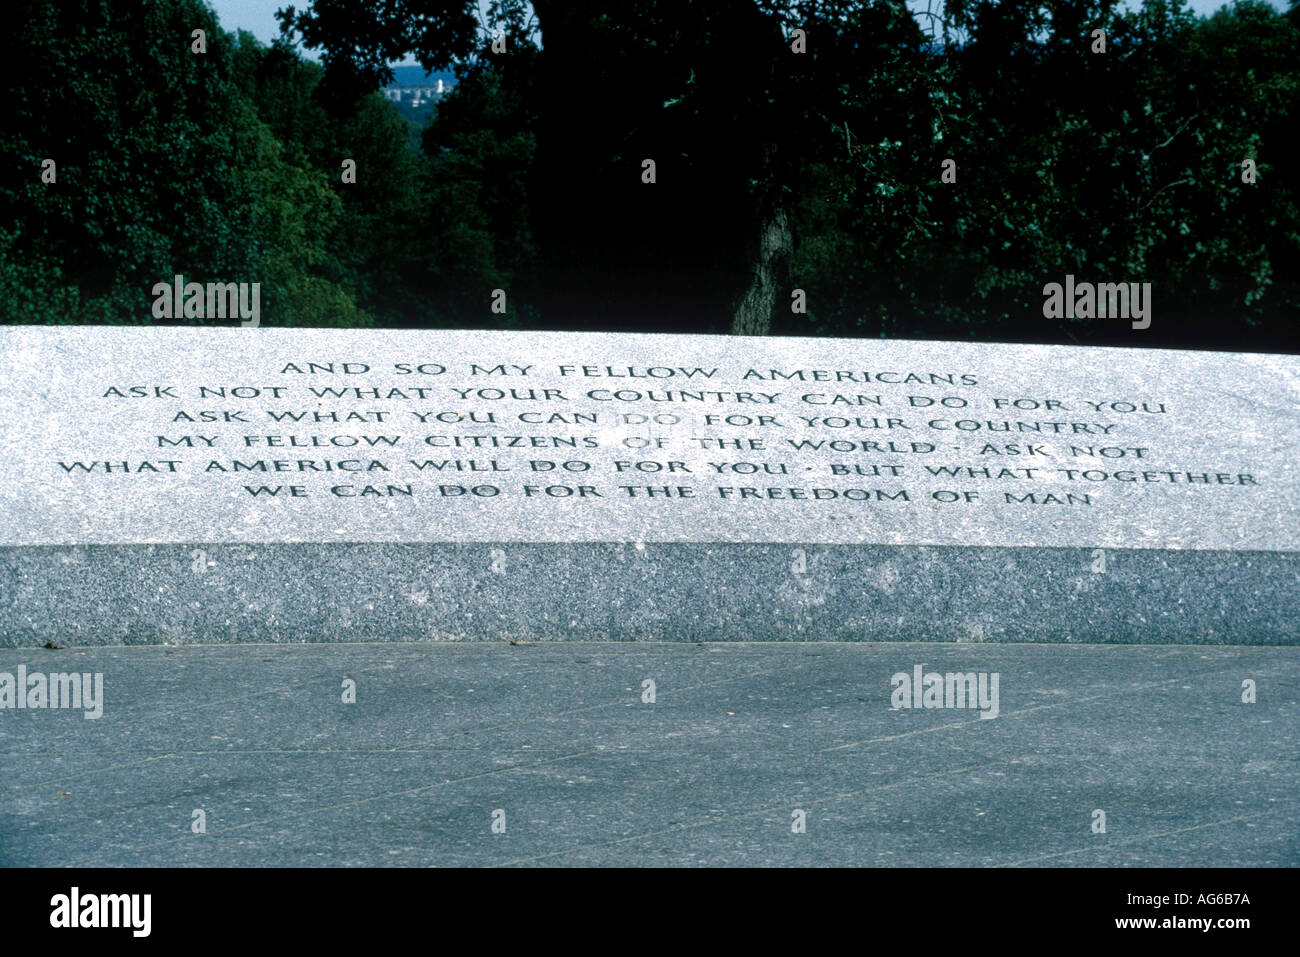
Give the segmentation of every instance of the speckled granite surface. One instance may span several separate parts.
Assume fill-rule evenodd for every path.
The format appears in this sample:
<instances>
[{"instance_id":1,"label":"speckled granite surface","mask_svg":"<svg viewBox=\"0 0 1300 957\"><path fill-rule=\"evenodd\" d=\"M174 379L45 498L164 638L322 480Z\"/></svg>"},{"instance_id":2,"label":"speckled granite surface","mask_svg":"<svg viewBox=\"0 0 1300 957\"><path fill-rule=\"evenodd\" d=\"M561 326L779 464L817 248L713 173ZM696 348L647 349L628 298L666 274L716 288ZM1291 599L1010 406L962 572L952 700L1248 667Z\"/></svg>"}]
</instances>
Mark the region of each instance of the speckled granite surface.
<instances>
[{"instance_id":1,"label":"speckled granite surface","mask_svg":"<svg viewBox=\"0 0 1300 957\"><path fill-rule=\"evenodd\" d=\"M1300 364L1294 356L951 343L600 334L1 326L0 343L0 644L487 639L896 640L1300 643Z\"/></svg>"}]
</instances>

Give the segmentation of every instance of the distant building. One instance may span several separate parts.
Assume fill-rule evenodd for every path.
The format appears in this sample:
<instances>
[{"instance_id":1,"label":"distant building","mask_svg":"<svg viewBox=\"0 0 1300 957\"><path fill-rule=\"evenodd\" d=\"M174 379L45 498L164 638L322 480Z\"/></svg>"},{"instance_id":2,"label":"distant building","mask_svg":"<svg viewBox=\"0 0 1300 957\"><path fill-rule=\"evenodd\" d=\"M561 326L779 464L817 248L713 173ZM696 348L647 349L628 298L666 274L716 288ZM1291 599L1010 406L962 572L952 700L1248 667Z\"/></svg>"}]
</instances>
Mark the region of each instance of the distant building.
<instances>
[{"instance_id":1,"label":"distant building","mask_svg":"<svg viewBox=\"0 0 1300 957\"><path fill-rule=\"evenodd\" d=\"M413 107L418 107L430 101L435 101L450 92L450 87L440 77L435 84L422 84L394 83L382 89L381 93L391 101Z\"/></svg>"}]
</instances>

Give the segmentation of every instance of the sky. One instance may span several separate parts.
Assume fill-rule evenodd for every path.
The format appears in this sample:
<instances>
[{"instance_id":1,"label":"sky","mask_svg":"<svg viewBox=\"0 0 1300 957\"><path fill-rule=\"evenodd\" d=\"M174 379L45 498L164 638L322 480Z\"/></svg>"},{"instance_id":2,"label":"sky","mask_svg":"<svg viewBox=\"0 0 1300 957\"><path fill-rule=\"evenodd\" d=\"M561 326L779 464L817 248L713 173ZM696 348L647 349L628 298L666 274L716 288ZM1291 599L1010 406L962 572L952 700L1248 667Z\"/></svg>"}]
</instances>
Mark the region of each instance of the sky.
<instances>
[{"instance_id":1,"label":"sky","mask_svg":"<svg viewBox=\"0 0 1300 957\"><path fill-rule=\"evenodd\" d=\"M292 4L301 8L309 5L310 0L207 0L215 10L224 29L231 31L241 28L252 33L261 41L268 44L280 34L274 15L275 10ZM1225 5L1224 0L1190 0L1190 9L1199 14L1208 14ZM925 9L925 0L909 0L909 4L915 9ZM1284 9L1284 3L1279 0L1272 0L1273 5L1279 9ZM480 7L485 8L487 3L481 0Z\"/></svg>"},{"instance_id":2,"label":"sky","mask_svg":"<svg viewBox=\"0 0 1300 957\"><path fill-rule=\"evenodd\" d=\"M291 0L208 0L209 5L213 7L223 28L232 32L238 29L243 29L255 35L258 40L268 44L279 35L278 24L274 16L274 10L291 5L305 7L308 3Z\"/></svg>"}]
</instances>

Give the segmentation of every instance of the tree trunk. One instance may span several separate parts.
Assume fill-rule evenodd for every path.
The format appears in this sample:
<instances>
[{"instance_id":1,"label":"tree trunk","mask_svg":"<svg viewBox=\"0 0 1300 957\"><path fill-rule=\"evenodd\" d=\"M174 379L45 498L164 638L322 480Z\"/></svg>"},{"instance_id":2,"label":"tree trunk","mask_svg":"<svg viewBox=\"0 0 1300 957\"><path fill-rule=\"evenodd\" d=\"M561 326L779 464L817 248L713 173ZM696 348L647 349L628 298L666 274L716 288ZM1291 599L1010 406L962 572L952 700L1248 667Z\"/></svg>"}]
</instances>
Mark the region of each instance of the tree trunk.
<instances>
[{"instance_id":1,"label":"tree trunk","mask_svg":"<svg viewBox=\"0 0 1300 957\"><path fill-rule=\"evenodd\" d=\"M789 293L789 286L793 239L785 208L778 207L762 219L752 261L752 273L748 287L736 301L732 311L731 333L737 335L765 335L771 332L773 314L778 298Z\"/></svg>"}]
</instances>

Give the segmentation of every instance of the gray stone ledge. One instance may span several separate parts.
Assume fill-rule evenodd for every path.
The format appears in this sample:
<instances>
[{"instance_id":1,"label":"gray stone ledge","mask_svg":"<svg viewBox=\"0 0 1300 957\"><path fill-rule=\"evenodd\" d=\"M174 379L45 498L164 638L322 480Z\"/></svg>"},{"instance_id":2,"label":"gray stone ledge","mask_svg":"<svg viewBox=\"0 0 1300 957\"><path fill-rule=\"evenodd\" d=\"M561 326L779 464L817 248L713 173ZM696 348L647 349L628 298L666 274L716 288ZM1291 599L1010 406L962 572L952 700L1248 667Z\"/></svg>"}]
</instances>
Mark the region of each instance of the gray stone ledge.
<instances>
[{"instance_id":1,"label":"gray stone ledge","mask_svg":"<svg viewBox=\"0 0 1300 957\"><path fill-rule=\"evenodd\" d=\"M1300 645L1300 555L1295 552L1107 549L1104 572L1093 572L1097 553L1089 548L692 544L330 544L0 547L0 646L249 643L508 640L809 641L960 641Z\"/></svg>"}]
</instances>

